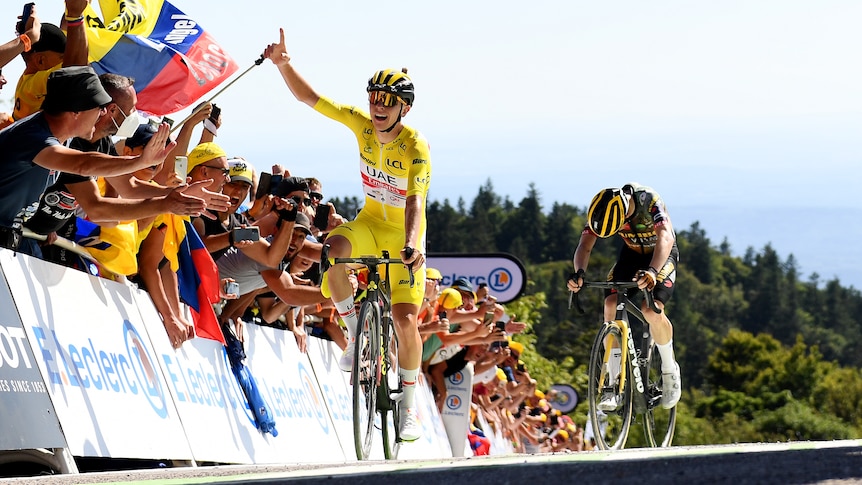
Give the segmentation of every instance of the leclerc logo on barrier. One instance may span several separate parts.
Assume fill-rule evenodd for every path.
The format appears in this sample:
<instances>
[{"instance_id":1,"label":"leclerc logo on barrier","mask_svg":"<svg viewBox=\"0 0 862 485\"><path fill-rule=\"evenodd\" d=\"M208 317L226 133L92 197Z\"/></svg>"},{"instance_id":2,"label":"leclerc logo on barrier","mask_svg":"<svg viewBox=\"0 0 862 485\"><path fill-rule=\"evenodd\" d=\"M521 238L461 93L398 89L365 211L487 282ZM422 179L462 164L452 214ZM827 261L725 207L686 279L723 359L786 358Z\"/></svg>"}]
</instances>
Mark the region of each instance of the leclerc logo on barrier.
<instances>
[{"instance_id":1,"label":"leclerc logo on barrier","mask_svg":"<svg viewBox=\"0 0 862 485\"><path fill-rule=\"evenodd\" d=\"M88 338L85 344L60 342L55 332L50 330L50 335L46 335L42 327L32 327L37 340L36 344L41 353L46 365L50 385L76 387L99 391L124 394L141 395L147 400L154 411L161 418L166 418L168 413L166 400L154 359L149 354L141 336L135 327L126 319L123 326L125 346L125 352L117 352L109 349L97 348L92 338Z\"/></svg>"},{"instance_id":2,"label":"leclerc logo on barrier","mask_svg":"<svg viewBox=\"0 0 862 485\"><path fill-rule=\"evenodd\" d=\"M514 256L504 253L433 253L428 255L427 267L438 269L444 278L441 283L443 287L452 285L454 281L460 278L466 278L472 284L475 290L481 284L487 285L491 295L497 298L499 303L507 303L516 299L523 293L526 283L526 274L523 264Z\"/></svg>"}]
</instances>

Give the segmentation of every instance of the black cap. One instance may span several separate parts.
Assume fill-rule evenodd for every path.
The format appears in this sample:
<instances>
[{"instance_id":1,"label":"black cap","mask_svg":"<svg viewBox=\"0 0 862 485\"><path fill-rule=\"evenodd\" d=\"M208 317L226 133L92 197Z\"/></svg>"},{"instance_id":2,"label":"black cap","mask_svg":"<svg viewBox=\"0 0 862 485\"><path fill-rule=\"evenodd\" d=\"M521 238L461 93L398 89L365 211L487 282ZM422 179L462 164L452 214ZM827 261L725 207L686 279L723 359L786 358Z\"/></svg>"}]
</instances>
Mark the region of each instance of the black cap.
<instances>
[{"instance_id":1,"label":"black cap","mask_svg":"<svg viewBox=\"0 0 862 485\"><path fill-rule=\"evenodd\" d=\"M451 287L456 289L461 290L472 293L474 290L472 285L467 278L461 277L454 281Z\"/></svg>"},{"instance_id":2,"label":"black cap","mask_svg":"<svg viewBox=\"0 0 862 485\"><path fill-rule=\"evenodd\" d=\"M59 69L51 73L47 79L47 92L41 108L48 113L71 112L85 111L109 104L112 100L111 96L106 92L94 70L88 66L74 66Z\"/></svg>"},{"instance_id":3,"label":"black cap","mask_svg":"<svg viewBox=\"0 0 862 485\"><path fill-rule=\"evenodd\" d=\"M153 136L158 131L158 127L153 124L148 122L140 125L136 130L133 135L125 140L125 146L129 148L133 148L145 146Z\"/></svg>"},{"instance_id":4,"label":"black cap","mask_svg":"<svg viewBox=\"0 0 862 485\"><path fill-rule=\"evenodd\" d=\"M310 220L308 216L302 212L298 212L295 222L294 230L299 229L306 233L306 235L312 235L312 232L310 228L311 224Z\"/></svg>"},{"instance_id":5,"label":"black cap","mask_svg":"<svg viewBox=\"0 0 862 485\"><path fill-rule=\"evenodd\" d=\"M42 23L40 30L40 38L38 42L33 43L30 52L44 52L49 51L64 54L66 45L66 36L58 26L48 23Z\"/></svg>"},{"instance_id":6,"label":"black cap","mask_svg":"<svg viewBox=\"0 0 862 485\"><path fill-rule=\"evenodd\" d=\"M285 177L273 191L273 195L284 198L289 194L296 191L303 191L307 193L309 192L309 187L305 178L301 177Z\"/></svg>"}]
</instances>

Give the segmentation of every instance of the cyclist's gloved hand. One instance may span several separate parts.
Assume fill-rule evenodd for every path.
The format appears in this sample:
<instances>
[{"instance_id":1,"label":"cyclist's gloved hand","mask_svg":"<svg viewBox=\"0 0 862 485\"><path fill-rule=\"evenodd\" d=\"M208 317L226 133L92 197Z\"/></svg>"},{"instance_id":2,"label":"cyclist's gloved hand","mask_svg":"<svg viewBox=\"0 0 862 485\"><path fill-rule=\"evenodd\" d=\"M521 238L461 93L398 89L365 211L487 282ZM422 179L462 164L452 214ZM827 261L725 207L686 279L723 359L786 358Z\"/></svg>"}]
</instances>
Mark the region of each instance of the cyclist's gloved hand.
<instances>
[{"instance_id":1,"label":"cyclist's gloved hand","mask_svg":"<svg viewBox=\"0 0 862 485\"><path fill-rule=\"evenodd\" d=\"M657 280L658 272L654 267L650 267L645 270L640 270L638 272L633 280L638 283L638 288L651 290L655 287Z\"/></svg>"},{"instance_id":2,"label":"cyclist's gloved hand","mask_svg":"<svg viewBox=\"0 0 862 485\"><path fill-rule=\"evenodd\" d=\"M567 281L567 286L570 292L577 292L582 288L585 272L582 268L577 271L571 273Z\"/></svg>"}]
</instances>

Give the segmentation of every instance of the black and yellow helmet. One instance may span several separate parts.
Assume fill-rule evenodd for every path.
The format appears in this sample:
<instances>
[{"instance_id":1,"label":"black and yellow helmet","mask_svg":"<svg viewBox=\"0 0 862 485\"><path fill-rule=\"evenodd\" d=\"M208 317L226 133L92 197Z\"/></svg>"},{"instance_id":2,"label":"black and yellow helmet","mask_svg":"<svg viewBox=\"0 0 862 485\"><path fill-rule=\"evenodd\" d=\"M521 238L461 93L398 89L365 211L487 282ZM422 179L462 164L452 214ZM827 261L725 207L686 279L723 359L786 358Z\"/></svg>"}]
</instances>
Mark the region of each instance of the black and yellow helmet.
<instances>
[{"instance_id":1,"label":"black and yellow helmet","mask_svg":"<svg viewBox=\"0 0 862 485\"><path fill-rule=\"evenodd\" d=\"M407 74L407 68L401 70L387 69L375 72L368 82L367 92L384 92L392 94L398 97L402 103L412 106L415 94L413 82Z\"/></svg>"},{"instance_id":2,"label":"black and yellow helmet","mask_svg":"<svg viewBox=\"0 0 862 485\"><path fill-rule=\"evenodd\" d=\"M597 236L601 238L607 238L617 233L625 223L625 219L628 208L628 198L624 195L620 189L612 188L608 188L599 192L592 200L587 213L587 218L590 230Z\"/></svg>"}]
</instances>

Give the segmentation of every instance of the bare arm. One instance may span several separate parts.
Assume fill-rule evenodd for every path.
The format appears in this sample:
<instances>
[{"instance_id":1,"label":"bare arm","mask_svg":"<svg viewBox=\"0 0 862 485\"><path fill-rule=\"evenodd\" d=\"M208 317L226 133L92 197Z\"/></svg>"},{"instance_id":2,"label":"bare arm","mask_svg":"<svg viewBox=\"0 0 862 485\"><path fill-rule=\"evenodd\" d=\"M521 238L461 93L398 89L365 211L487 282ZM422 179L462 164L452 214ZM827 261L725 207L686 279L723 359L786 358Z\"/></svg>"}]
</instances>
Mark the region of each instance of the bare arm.
<instances>
[{"instance_id":1,"label":"bare arm","mask_svg":"<svg viewBox=\"0 0 862 485\"><path fill-rule=\"evenodd\" d=\"M405 209L405 247L409 247L414 249L413 254L409 256L402 251L401 254L402 261L407 265L411 267L414 272L418 271L425 263L425 256L418 247L421 225L424 215L424 197L419 195L412 195L407 197Z\"/></svg>"},{"instance_id":2,"label":"bare arm","mask_svg":"<svg viewBox=\"0 0 862 485\"><path fill-rule=\"evenodd\" d=\"M290 63L290 58L286 50L284 32L283 28L279 28L280 38L279 43L268 45L263 53L264 57L270 59L277 67L289 89L296 99L308 105L313 108L320 98L310 85L293 67Z\"/></svg>"},{"instance_id":3,"label":"bare arm","mask_svg":"<svg viewBox=\"0 0 862 485\"><path fill-rule=\"evenodd\" d=\"M153 136L140 156L113 156L95 152L82 152L59 145L55 145L44 148L38 153L33 162L45 168L87 176L113 176L131 173L141 169L162 163L166 154L173 148L173 143L165 146L169 130L167 125L163 124Z\"/></svg>"},{"instance_id":4,"label":"bare arm","mask_svg":"<svg viewBox=\"0 0 862 485\"><path fill-rule=\"evenodd\" d=\"M650 266L656 270L660 271L669 258L675 239L671 223L668 219L664 224L655 227L657 238L656 245L651 260Z\"/></svg>"},{"instance_id":5,"label":"bare arm","mask_svg":"<svg viewBox=\"0 0 862 485\"><path fill-rule=\"evenodd\" d=\"M63 67L78 66L85 66L89 64L88 59L89 53L85 27L84 23L70 26L66 25L65 17L61 23L61 27L66 28L66 45L63 57ZM84 10L89 2L86 0L66 0L66 16L72 17L76 18L82 16Z\"/></svg>"},{"instance_id":6,"label":"bare arm","mask_svg":"<svg viewBox=\"0 0 862 485\"><path fill-rule=\"evenodd\" d=\"M291 277L287 272L279 270L268 270L260 273L268 286L281 300L290 305L297 306L313 305L327 300L322 294L319 287L299 285L294 284Z\"/></svg>"},{"instance_id":7,"label":"bare arm","mask_svg":"<svg viewBox=\"0 0 862 485\"><path fill-rule=\"evenodd\" d=\"M16 38L0 46L0 69L7 64L24 51L25 44L18 36ZM31 45L39 41L41 29L41 25L36 14L36 8L34 4L32 11L31 16L25 28L24 34L29 38Z\"/></svg>"},{"instance_id":8,"label":"bare arm","mask_svg":"<svg viewBox=\"0 0 862 485\"><path fill-rule=\"evenodd\" d=\"M585 272L588 266L591 252L598 237L586 230L581 236L579 243L573 257L573 263L575 271L583 269Z\"/></svg>"}]
</instances>

